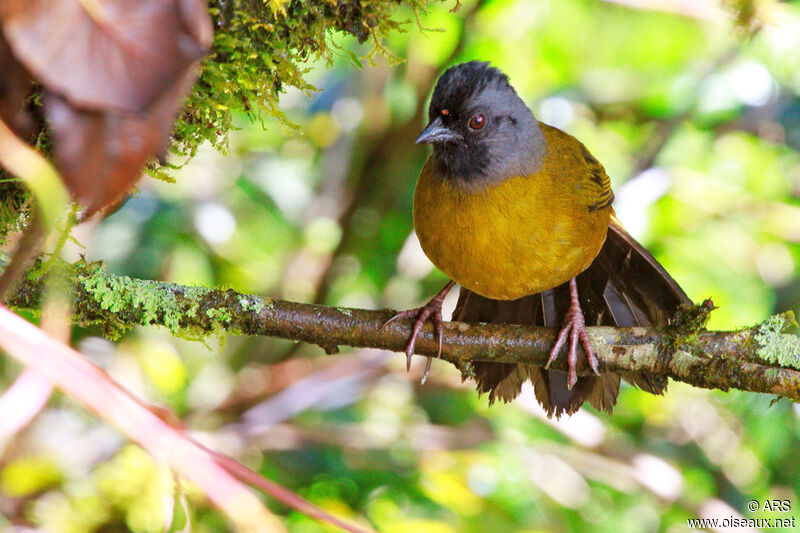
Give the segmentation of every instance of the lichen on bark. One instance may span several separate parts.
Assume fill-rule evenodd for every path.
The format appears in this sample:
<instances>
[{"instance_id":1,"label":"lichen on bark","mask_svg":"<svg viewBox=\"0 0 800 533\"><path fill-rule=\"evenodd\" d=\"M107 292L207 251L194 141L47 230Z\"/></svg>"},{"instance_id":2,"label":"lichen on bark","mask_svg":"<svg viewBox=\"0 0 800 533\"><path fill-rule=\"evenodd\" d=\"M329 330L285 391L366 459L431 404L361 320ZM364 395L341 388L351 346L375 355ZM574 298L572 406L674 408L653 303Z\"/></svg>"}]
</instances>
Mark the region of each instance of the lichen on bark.
<instances>
[{"instance_id":1,"label":"lichen on bark","mask_svg":"<svg viewBox=\"0 0 800 533\"><path fill-rule=\"evenodd\" d=\"M789 327L797 325L793 312L789 312L772 316L758 326L754 336L754 340L758 346L756 353L763 360L786 367L800 369L800 336L783 334Z\"/></svg>"}]
</instances>

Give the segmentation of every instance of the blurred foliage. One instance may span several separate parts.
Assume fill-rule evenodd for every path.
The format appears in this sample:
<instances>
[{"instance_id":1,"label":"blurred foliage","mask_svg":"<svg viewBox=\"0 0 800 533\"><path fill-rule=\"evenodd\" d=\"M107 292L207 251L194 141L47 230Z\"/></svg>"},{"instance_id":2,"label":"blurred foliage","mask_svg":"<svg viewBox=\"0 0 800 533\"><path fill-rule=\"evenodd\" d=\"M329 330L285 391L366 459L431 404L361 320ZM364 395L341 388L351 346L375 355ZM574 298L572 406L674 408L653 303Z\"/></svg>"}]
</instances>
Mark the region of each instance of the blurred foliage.
<instances>
[{"instance_id":1,"label":"blurred foliage","mask_svg":"<svg viewBox=\"0 0 800 533\"><path fill-rule=\"evenodd\" d=\"M145 180L139 193L91 231L85 224L74 231L87 260L105 260L111 272L137 277L211 286L332 305L408 308L433 294L446 280L426 260L413 236L410 216L414 181L427 151L414 145L433 81L447 65L469 59L485 59L502 68L540 119L578 136L606 167L614 182L618 217L641 239L697 302L711 296L719 309L711 314L709 329L751 325L800 305L800 3L753 2L745 37L731 14L711 3L635 2L652 10L593 0L493 0L461 6L437 5L423 13L400 5L391 18L412 21L380 42L404 64L374 58L375 66L354 69L354 58L368 57L375 44L340 34L328 37L325 56L278 66L303 77L276 102L275 66L257 58L240 73L231 63L203 75L210 84L230 83L229 99L189 120L181 152L198 154L175 173L175 184ZM674 383L663 398L624 388L613 416L586 409L559 422L545 420L529 392L512 404L489 407L451 366L435 363L427 384L418 386L418 367L406 375L402 357L356 349L333 358L316 348L265 338L231 337L209 348L142 327L113 344L93 329L75 329L78 348L139 397L171 406L205 441L343 517L367 519L381 532L684 531L691 517L800 517L800 408L764 395L700 390ZM160 531L176 487L159 465L65 397L57 397L25 432L6 444L0 457L0 525L42 525L54 531ZM193 531L225 531L228 525L191 487L185 487ZM332 530L270 501L292 533ZM289 11L315 3L258 3L263 16L289 24ZM228 121L233 125L227 156L214 150ZM766 499L790 500L790 512L763 511ZM0 363L3 387L19 372L8 363ZM758 512L746 509L749 500L760 501ZM307 84L324 89L308 98ZM287 134L284 119L300 127Z\"/></svg>"}]
</instances>

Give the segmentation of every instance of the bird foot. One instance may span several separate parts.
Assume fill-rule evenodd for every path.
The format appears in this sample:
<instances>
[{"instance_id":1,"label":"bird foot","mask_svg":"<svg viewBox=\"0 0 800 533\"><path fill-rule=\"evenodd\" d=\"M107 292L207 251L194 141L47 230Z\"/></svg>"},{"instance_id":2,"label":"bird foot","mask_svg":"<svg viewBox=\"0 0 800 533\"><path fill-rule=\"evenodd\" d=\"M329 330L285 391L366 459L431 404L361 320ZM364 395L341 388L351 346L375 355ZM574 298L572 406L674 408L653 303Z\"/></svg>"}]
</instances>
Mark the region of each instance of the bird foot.
<instances>
[{"instance_id":1,"label":"bird foot","mask_svg":"<svg viewBox=\"0 0 800 533\"><path fill-rule=\"evenodd\" d=\"M395 320L416 317L409 340L404 351L407 358L407 370L410 370L412 355L413 357L416 340L424 325L429 319L433 322L436 336L438 341L438 350L437 357L441 355L443 330L442 307L442 303L446 295L455 283L451 281L433 298L422 307L398 312L381 326L381 329ZM424 384L428 376L432 361L432 357L427 357L426 365L420 382Z\"/></svg>"},{"instance_id":2,"label":"bird foot","mask_svg":"<svg viewBox=\"0 0 800 533\"><path fill-rule=\"evenodd\" d=\"M578 299L576 282L573 277L570 283L572 301L569 309L565 317L564 325L560 331L556 341L550 351L549 358L544 368L548 369L550 365L557 357L569 334L570 344L567 360L568 370L568 388L571 389L577 381L577 348L579 341L585 353L589 366L596 375L600 375L598 367L598 360L592 349L586 329L584 317Z\"/></svg>"}]
</instances>

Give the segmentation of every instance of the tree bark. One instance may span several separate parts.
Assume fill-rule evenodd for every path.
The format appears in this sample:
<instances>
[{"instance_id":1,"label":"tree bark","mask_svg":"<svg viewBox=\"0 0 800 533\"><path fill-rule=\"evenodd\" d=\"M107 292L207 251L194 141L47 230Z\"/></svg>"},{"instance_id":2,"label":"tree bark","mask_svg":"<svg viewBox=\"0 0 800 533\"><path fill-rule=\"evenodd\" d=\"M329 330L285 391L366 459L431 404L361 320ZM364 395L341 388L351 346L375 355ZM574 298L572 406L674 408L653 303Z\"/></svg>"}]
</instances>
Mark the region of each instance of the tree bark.
<instances>
[{"instance_id":1,"label":"tree bark","mask_svg":"<svg viewBox=\"0 0 800 533\"><path fill-rule=\"evenodd\" d=\"M411 330L411 320L397 321L380 328L394 313L390 310L374 311L298 303L222 290L135 279L107 273L97 265L80 263L75 266L75 321L83 325L100 324L108 337L116 337L135 325L156 325L168 327L174 335L196 339L212 334L263 335L317 344L330 353L338 352L338 346L368 347L403 352ZM777 360L792 364L800 358L800 338L780 332L790 318L777 316L760 325L736 331L705 331L696 320L693 325L671 328L629 328L589 327L588 331L602 371L626 372L645 371L663 375L703 388L726 390L730 388L773 394L800 401L800 370L778 366ZM468 378L472 360L545 365L557 331L551 328L450 322L444 324L441 359L453 364ZM28 278L7 302L18 309L39 309L43 282ZM435 357L439 348L431 326L426 325L416 342L416 353ZM578 369L579 375L589 375L590 371L583 360ZM561 357L552 368L567 370Z\"/></svg>"}]
</instances>

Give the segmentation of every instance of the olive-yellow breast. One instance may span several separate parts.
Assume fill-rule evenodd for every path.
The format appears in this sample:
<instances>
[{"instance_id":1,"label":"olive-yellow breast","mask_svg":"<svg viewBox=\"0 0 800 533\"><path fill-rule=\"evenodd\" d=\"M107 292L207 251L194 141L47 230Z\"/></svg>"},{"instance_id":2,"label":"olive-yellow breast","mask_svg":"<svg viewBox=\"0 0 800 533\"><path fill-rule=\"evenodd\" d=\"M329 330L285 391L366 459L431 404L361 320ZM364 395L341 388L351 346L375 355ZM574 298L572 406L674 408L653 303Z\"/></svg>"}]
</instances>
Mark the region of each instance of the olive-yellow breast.
<instances>
[{"instance_id":1,"label":"olive-yellow breast","mask_svg":"<svg viewBox=\"0 0 800 533\"><path fill-rule=\"evenodd\" d=\"M433 156L428 159L419 176L414 198L414 224L424 252L440 270L468 289L491 299L515 299L560 285L586 269L597 255L604 241L609 221L611 193L607 175L579 141L561 130L539 123L546 146L538 170L533 174L516 176L471 186L438 171Z\"/></svg>"}]
</instances>

